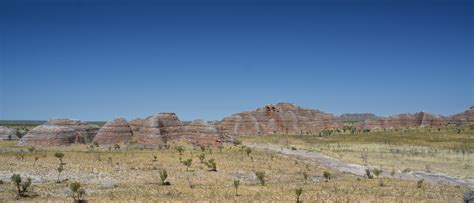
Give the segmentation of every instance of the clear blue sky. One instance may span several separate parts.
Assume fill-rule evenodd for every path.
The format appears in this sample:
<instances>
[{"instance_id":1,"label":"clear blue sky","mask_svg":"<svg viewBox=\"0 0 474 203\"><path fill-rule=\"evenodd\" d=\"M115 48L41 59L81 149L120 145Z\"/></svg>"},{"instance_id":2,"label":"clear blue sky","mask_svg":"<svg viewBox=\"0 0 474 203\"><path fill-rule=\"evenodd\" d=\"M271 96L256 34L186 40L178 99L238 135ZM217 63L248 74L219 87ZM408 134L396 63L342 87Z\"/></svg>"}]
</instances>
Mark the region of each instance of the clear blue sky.
<instances>
[{"instance_id":1,"label":"clear blue sky","mask_svg":"<svg viewBox=\"0 0 474 203\"><path fill-rule=\"evenodd\" d=\"M440 0L372 0L354 1L334 0L306 1L296 0L190 1L50 0L0 0L0 119L46 119L52 117L67 117L86 120L108 120L118 116L129 118L142 117L159 112L176 112L182 120L203 119L220 119L232 113L249 110L271 103L286 101L336 114L351 112L371 112L382 115L421 111L448 115L463 111L474 103L474 6L472 1Z\"/></svg>"}]
</instances>

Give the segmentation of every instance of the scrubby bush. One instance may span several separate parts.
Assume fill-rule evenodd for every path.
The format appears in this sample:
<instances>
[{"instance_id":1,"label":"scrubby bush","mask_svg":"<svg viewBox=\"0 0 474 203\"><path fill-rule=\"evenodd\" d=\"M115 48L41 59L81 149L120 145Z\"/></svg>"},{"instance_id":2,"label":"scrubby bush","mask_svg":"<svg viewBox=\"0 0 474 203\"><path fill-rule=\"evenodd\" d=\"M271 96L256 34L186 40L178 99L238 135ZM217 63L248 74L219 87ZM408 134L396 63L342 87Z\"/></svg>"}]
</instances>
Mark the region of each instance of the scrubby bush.
<instances>
[{"instance_id":1,"label":"scrubby bush","mask_svg":"<svg viewBox=\"0 0 474 203\"><path fill-rule=\"evenodd\" d=\"M257 171L256 173L255 171L255 174L262 186L266 185L265 184L265 172L261 171Z\"/></svg>"},{"instance_id":2,"label":"scrubby bush","mask_svg":"<svg viewBox=\"0 0 474 203\"><path fill-rule=\"evenodd\" d=\"M186 166L186 171L189 171L189 168L192 164L192 159L188 159L184 161L181 162Z\"/></svg>"},{"instance_id":3,"label":"scrubby bush","mask_svg":"<svg viewBox=\"0 0 474 203\"><path fill-rule=\"evenodd\" d=\"M210 159L206 164L208 167L210 171L217 171L217 167L214 159Z\"/></svg>"},{"instance_id":4,"label":"scrubby bush","mask_svg":"<svg viewBox=\"0 0 474 203\"><path fill-rule=\"evenodd\" d=\"M176 149L178 151L179 155L182 155L183 151L184 153L184 148L181 146L177 146Z\"/></svg>"},{"instance_id":5,"label":"scrubby bush","mask_svg":"<svg viewBox=\"0 0 474 203\"><path fill-rule=\"evenodd\" d=\"M384 171L382 169L374 168L372 171L375 176L377 177Z\"/></svg>"},{"instance_id":6,"label":"scrubby bush","mask_svg":"<svg viewBox=\"0 0 474 203\"><path fill-rule=\"evenodd\" d=\"M246 148L245 151L248 157L249 156L251 155L249 154L253 151L249 148Z\"/></svg>"},{"instance_id":7,"label":"scrubby bush","mask_svg":"<svg viewBox=\"0 0 474 203\"><path fill-rule=\"evenodd\" d=\"M201 163L206 163L204 162L205 158L205 154L203 153L199 155L198 156L198 157Z\"/></svg>"},{"instance_id":8,"label":"scrubby bush","mask_svg":"<svg viewBox=\"0 0 474 203\"><path fill-rule=\"evenodd\" d=\"M395 169L392 169L391 173L390 174L392 177L395 176L396 172L395 173Z\"/></svg>"},{"instance_id":9,"label":"scrubby bush","mask_svg":"<svg viewBox=\"0 0 474 203\"><path fill-rule=\"evenodd\" d=\"M420 179L422 180L418 180L417 183L417 188L421 188L423 184L424 180L425 179Z\"/></svg>"},{"instance_id":10,"label":"scrubby bush","mask_svg":"<svg viewBox=\"0 0 474 203\"><path fill-rule=\"evenodd\" d=\"M302 202L300 200L301 193L302 195L303 189L302 188L298 188L296 189L295 190L296 198L296 202L298 203Z\"/></svg>"},{"instance_id":11,"label":"scrubby bush","mask_svg":"<svg viewBox=\"0 0 474 203\"><path fill-rule=\"evenodd\" d=\"M60 152L57 152L53 155L57 158L58 158L61 164L62 166L63 164L63 157L65 156L64 153Z\"/></svg>"},{"instance_id":12,"label":"scrubby bush","mask_svg":"<svg viewBox=\"0 0 474 203\"><path fill-rule=\"evenodd\" d=\"M238 196L238 189L240 185L240 180L239 179L235 179L233 182L233 185L235 189L235 195Z\"/></svg>"},{"instance_id":13,"label":"scrubby bush","mask_svg":"<svg viewBox=\"0 0 474 203\"><path fill-rule=\"evenodd\" d=\"M12 182L14 183L17 189L17 195L21 197L26 197L27 195L28 189L31 185L31 178L27 178L24 182L19 174L13 174L11 177Z\"/></svg>"},{"instance_id":14,"label":"scrubby bush","mask_svg":"<svg viewBox=\"0 0 474 203\"><path fill-rule=\"evenodd\" d=\"M324 170L323 175L326 180L327 183L331 178L331 173L327 171L325 171Z\"/></svg>"},{"instance_id":15,"label":"scrubby bush","mask_svg":"<svg viewBox=\"0 0 474 203\"><path fill-rule=\"evenodd\" d=\"M233 140L233 144L236 146L240 145L242 142L242 141L238 139L234 139L236 140Z\"/></svg>"},{"instance_id":16,"label":"scrubby bush","mask_svg":"<svg viewBox=\"0 0 474 203\"><path fill-rule=\"evenodd\" d=\"M72 196L74 200L74 202L84 202L84 195L86 194L85 190L84 190L79 182L74 182L70 184L69 187L72 193Z\"/></svg>"},{"instance_id":17,"label":"scrubby bush","mask_svg":"<svg viewBox=\"0 0 474 203\"><path fill-rule=\"evenodd\" d=\"M206 148L205 146L201 145L200 148L202 152L205 152Z\"/></svg>"},{"instance_id":18,"label":"scrubby bush","mask_svg":"<svg viewBox=\"0 0 474 203\"><path fill-rule=\"evenodd\" d=\"M169 182L166 181L167 177L168 177L167 170L165 169L161 169L159 172L160 177L161 181L161 185L170 185Z\"/></svg>"}]
</instances>

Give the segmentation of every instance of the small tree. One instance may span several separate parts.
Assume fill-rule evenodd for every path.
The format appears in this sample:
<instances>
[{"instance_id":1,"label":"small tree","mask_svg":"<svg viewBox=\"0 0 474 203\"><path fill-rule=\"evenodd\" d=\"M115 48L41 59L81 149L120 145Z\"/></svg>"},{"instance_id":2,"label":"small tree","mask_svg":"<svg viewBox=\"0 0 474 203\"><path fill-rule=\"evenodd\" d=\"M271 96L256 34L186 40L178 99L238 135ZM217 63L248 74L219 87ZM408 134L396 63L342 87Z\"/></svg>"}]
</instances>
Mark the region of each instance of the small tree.
<instances>
[{"instance_id":1,"label":"small tree","mask_svg":"<svg viewBox=\"0 0 474 203\"><path fill-rule=\"evenodd\" d=\"M258 171L256 172L255 173L256 177L257 177L263 187L265 184L265 172L263 171Z\"/></svg>"},{"instance_id":2,"label":"small tree","mask_svg":"<svg viewBox=\"0 0 474 203\"><path fill-rule=\"evenodd\" d=\"M251 155L249 154L253 151L249 148L246 148L245 151L248 157L249 156Z\"/></svg>"},{"instance_id":3,"label":"small tree","mask_svg":"<svg viewBox=\"0 0 474 203\"><path fill-rule=\"evenodd\" d=\"M205 152L206 148L204 145L200 145L200 148L202 152Z\"/></svg>"},{"instance_id":4,"label":"small tree","mask_svg":"<svg viewBox=\"0 0 474 203\"><path fill-rule=\"evenodd\" d=\"M53 155L57 158L58 158L62 166L64 164L63 161L64 153L60 152L57 152Z\"/></svg>"},{"instance_id":5,"label":"small tree","mask_svg":"<svg viewBox=\"0 0 474 203\"><path fill-rule=\"evenodd\" d=\"M69 187L72 193L72 196L74 200L74 202L83 202L84 200L85 190L84 190L79 182L72 182Z\"/></svg>"},{"instance_id":6,"label":"small tree","mask_svg":"<svg viewBox=\"0 0 474 203\"><path fill-rule=\"evenodd\" d=\"M182 155L183 151L184 153L184 148L181 146L177 146L176 149L179 153L179 155Z\"/></svg>"},{"instance_id":7,"label":"small tree","mask_svg":"<svg viewBox=\"0 0 474 203\"><path fill-rule=\"evenodd\" d=\"M297 197L296 202L298 203L302 202L300 201L300 197L303 191L302 188L297 188L299 189L295 189L296 199Z\"/></svg>"},{"instance_id":8,"label":"small tree","mask_svg":"<svg viewBox=\"0 0 474 203\"><path fill-rule=\"evenodd\" d=\"M208 167L210 171L217 171L217 167L214 159L210 159L210 161L209 159L206 165L208 166Z\"/></svg>"},{"instance_id":9,"label":"small tree","mask_svg":"<svg viewBox=\"0 0 474 203\"><path fill-rule=\"evenodd\" d=\"M240 180L239 179L235 179L233 182L233 183L235 190L235 195L238 196L238 189L240 185Z\"/></svg>"},{"instance_id":10,"label":"small tree","mask_svg":"<svg viewBox=\"0 0 474 203\"><path fill-rule=\"evenodd\" d=\"M331 178L331 173L327 171L325 171L324 170L323 175L325 178L327 183Z\"/></svg>"},{"instance_id":11,"label":"small tree","mask_svg":"<svg viewBox=\"0 0 474 203\"><path fill-rule=\"evenodd\" d=\"M201 163L206 163L204 162L205 158L205 154L203 153L199 155L198 156L198 157Z\"/></svg>"},{"instance_id":12,"label":"small tree","mask_svg":"<svg viewBox=\"0 0 474 203\"><path fill-rule=\"evenodd\" d=\"M60 183L60 175L64 169L63 166L63 164L59 164L58 168L57 169L58 174L57 183Z\"/></svg>"},{"instance_id":13,"label":"small tree","mask_svg":"<svg viewBox=\"0 0 474 203\"><path fill-rule=\"evenodd\" d=\"M14 183L17 189L17 195L21 197L25 197L27 196L26 192L27 194L28 189L31 185L31 178L27 178L27 180L26 181L22 181L22 179L20 175L18 174L13 174L11 177L12 182Z\"/></svg>"},{"instance_id":14,"label":"small tree","mask_svg":"<svg viewBox=\"0 0 474 203\"><path fill-rule=\"evenodd\" d=\"M181 162L186 166L186 171L189 171L189 168L192 164L192 159L188 159L184 161Z\"/></svg>"},{"instance_id":15,"label":"small tree","mask_svg":"<svg viewBox=\"0 0 474 203\"><path fill-rule=\"evenodd\" d=\"M166 182L167 176L168 178L167 170L165 169L161 169L159 172L160 177L161 181L161 185L169 185L169 182Z\"/></svg>"}]
</instances>

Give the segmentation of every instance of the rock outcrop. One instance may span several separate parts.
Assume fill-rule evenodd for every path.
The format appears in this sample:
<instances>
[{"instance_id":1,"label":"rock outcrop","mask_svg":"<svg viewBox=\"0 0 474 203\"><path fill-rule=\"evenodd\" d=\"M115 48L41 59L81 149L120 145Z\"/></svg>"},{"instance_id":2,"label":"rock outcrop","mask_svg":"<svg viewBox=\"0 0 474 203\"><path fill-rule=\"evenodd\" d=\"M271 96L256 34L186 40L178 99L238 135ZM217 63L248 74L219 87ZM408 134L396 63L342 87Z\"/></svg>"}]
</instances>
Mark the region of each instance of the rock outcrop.
<instances>
[{"instance_id":1,"label":"rock outcrop","mask_svg":"<svg viewBox=\"0 0 474 203\"><path fill-rule=\"evenodd\" d=\"M140 130L143 125L143 120L139 118L138 118L131 120L129 123L129 124L134 135L138 135L138 134Z\"/></svg>"},{"instance_id":2,"label":"rock outcrop","mask_svg":"<svg viewBox=\"0 0 474 203\"><path fill-rule=\"evenodd\" d=\"M17 136L17 131L14 129L2 126L0 126L0 140L15 140L20 139Z\"/></svg>"},{"instance_id":3,"label":"rock outcrop","mask_svg":"<svg viewBox=\"0 0 474 203\"><path fill-rule=\"evenodd\" d=\"M96 142L100 145L105 146L117 144L121 145L129 143L132 137L132 130L129 124L126 119L122 118L118 118L108 122L101 128L97 134L94 139L94 142Z\"/></svg>"},{"instance_id":4,"label":"rock outcrop","mask_svg":"<svg viewBox=\"0 0 474 203\"><path fill-rule=\"evenodd\" d=\"M219 135L216 128L208 123L208 122L201 120L195 120L190 123L186 125L184 125L182 131L181 135L179 139L185 140L191 143L192 144L202 146L214 146L221 145L223 141Z\"/></svg>"},{"instance_id":5,"label":"rock outcrop","mask_svg":"<svg viewBox=\"0 0 474 203\"><path fill-rule=\"evenodd\" d=\"M358 128L375 129L382 129L401 128L424 127L439 127L444 126L448 123L445 117L439 116L423 112L419 112L414 114L400 114L392 116L384 117L380 117L376 119L369 119L363 122L356 125Z\"/></svg>"},{"instance_id":6,"label":"rock outcrop","mask_svg":"<svg viewBox=\"0 0 474 203\"><path fill-rule=\"evenodd\" d=\"M138 144L146 148L153 148L161 146L165 144L170 140L178 139L180 136L182 124L178 117L177 117L175 113L160 113L155 115L148 117L144 120L143 124L137 137Z\"/></svg>"},{"instance_id":7,"label":"rock outcrop","mask_svg":"<svg viewBox=\"0 0 474 203\"><path fill-rule=\"evenodd\" d=\"M461 113L456 114L450 117L449 120L450 123L458 125L474 125L474 106L471 106L469 109Z\"/></svg>"},{"instance_id":8,"label":"rock outcrop","mask_svg":"<svg viewBox=\"0 0 474 203\"><path fill-rule=\"evenodd\" d=\"M267 105L254 111L251 111L234 114L223 119L218 125L218 132L224 136L271 134L279 133L292 134L318 134L320 131L334 127L340 126L342 124L331 114L325 113L318 110L304 108L288 103L279 103L275 105Z\"/></svg>"},{"instance_id":9,"label":"rock outcrop","mask_svg":"<svg viewBox=\"0 0 474 203\"><path fill-rule=\"evenodd\" d=\"M74 143L88 143L92 141L99 129L97 126L86 123L78 120L62 119L51 119L46 123L41 125L34 128L21 138L19 145L44 146L51 146L66 145Z\"/></svg>"},{"instance_id":10,"label":"rock outcrop","mask_svg":"<svg viewBox=\"0 0 474 203\"><path fill-rule=\"evenodd\" d=\"M90 124L87 123L79 120L65 119L51 119L45 124L54 125L68 127L74 129L77 134L77 137L75 141L77 143L91 143L94 138L94 137L98 132L100 128L98 126Z\"/></svg>"}]
</instances>

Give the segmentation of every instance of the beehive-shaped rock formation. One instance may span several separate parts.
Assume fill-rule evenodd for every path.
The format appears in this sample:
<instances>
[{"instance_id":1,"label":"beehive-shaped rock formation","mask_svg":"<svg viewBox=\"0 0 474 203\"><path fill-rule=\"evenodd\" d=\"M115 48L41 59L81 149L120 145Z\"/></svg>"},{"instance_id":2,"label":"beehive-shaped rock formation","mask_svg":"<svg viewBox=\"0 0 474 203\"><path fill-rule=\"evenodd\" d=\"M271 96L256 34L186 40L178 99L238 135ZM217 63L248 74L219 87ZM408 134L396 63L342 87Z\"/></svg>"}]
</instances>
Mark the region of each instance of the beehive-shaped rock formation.
<instances>
[{"instance_id":1,"label":"beehive-shaped rock formation","mask_svg":"<svg viewBox=\"0 0 474 203\"><path fill-rule=\"evenodd\" d=\"M97 134L94 139L94 142L96 142L100 145L105 145L124 144L128 144L130 141L132 137L132 131L129 124L128 123L125 118L118 118L108 122L101 128Z\"/></svg>"},{"instance_id":2,"label":"beehive-shaped rock formation","mask_svg":"<svg viewBox=\"0 0 474 203\"><path fill-rule=\"evenodd\" d=\"M17 131L15 129L9 128L2 126L0 126L0 140L15 140L20 139L17 136Z\"/></svg>"},{"instance_id":3,"label":"beehive-shaped rock formation","mask_svg":"<svg viewBox=\"0 0 474 203\"><path fill-rule=\"evenodd\" d=\"M221 145L223 141L219 135L216 128L212 126L207 122L203 120L195 120L188 124L184 126L183 127L182 134L180 138L181 139L185 140L195 145L204 146L214 146Z\"/></svg>"},{"instance_id":4,"label":"beehive-shaped rock formation","mask_svg":"<svg viewBox=\"0 0 474 203\"><path fill-rule=\"evenodd\" d=\"M279 103L275 105L267 105L254 111L238 113L225 118L218 124L218 129L219 133L225 136L230 135L247 135L270 134L278 133L293 134L316 134L325 129L340 126L341 122L336 119L332 114L325 113L318 110L302 108L293 104L287 103Z\"/></svg>"},{"instance_id":5,"label":"beehive-shaped rock formation","mask_svg":"<svg viewBox=\"0 0 474 203\"><path fill-rule=\"evenodd\" d=\"M168 140L178 139L180 135L182 124L178 118L175 113L161 113L148 117L144 120L143 124L137 137L137 140L140 145L147 148L154 148L166 144Z\"/></svg>"},{"instance_id":6,"label":"beehive-shaped rock formation","mask_svg":"<svg viewBox=\"0 0 474 203\"><path fill-rule=\"evenodd\" d=\"M49 146L68 145L74 143L87 143L91 142L97 132L99 128L97 126L85 123L77 120L63 119L51 119L46 123L41 125L34 128L21 138L19 145L38 146Z\"/></svg>"}]
</instances>

